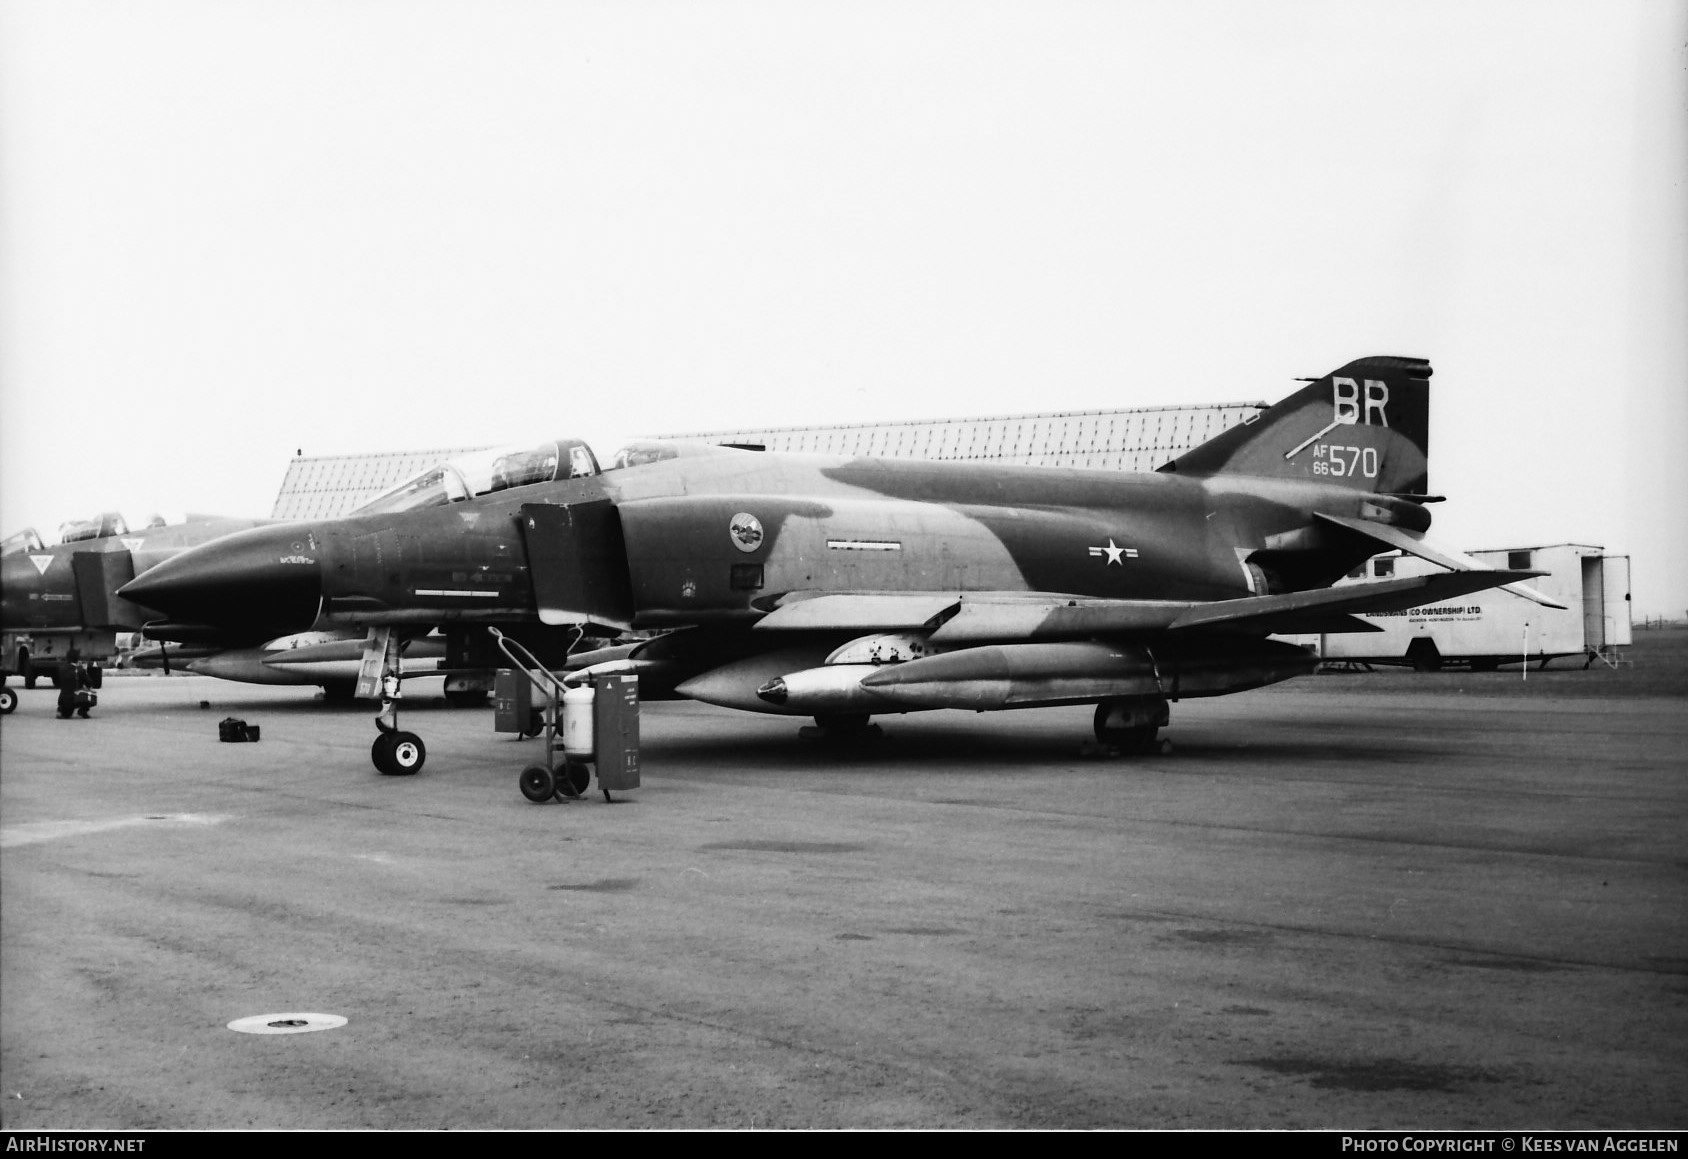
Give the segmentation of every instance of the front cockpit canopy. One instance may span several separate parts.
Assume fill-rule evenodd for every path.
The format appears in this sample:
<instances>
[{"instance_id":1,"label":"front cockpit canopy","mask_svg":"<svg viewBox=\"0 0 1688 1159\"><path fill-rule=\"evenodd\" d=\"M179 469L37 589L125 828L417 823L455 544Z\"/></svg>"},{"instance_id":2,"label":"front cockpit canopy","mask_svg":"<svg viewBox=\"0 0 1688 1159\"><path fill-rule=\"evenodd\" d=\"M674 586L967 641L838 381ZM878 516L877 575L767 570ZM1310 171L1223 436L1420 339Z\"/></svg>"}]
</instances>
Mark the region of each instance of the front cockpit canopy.
<instances>
[{"instance_id":1,"label":"front cockpit canopy","mask_svg":"<svg viewBox=\"0 0 1688 1159\"><path fill-rule=\"evenodd\" d=\"M35 529L31 527L7 537L0 544L0 556L10 555L22 552L38 553L46 550L45 545Z\"/></svg>"},{"instance_id":2,"label":"front cockpit canopy","mask_svg":"<svg viewBox=\"0 0 1688 1159\"><path fill-rule=\"evenodd\" d=\"M464 455L424 471L358 507L353 514L388 514L444 505L503 490L539 483L598 475L600 466L587 443L574 439L556 439L531 448L501 447Z\"/></svg>"}]
</instances>

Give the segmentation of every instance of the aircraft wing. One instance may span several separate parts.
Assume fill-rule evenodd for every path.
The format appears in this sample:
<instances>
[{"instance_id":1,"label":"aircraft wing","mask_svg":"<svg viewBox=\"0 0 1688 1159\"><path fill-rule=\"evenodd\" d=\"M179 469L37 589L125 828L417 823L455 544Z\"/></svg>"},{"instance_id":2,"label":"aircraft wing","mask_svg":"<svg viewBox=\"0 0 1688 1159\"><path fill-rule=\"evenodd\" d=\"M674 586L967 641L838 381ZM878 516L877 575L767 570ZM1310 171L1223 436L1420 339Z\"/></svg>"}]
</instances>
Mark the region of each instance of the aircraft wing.
<instances>
[{"instance_id":1,"label":"aircraft wing","mask_svg":"<svg viewBox=\"0 0 1688 1159\"><path fill-rule=\"evenodd\" d=\"M1314 512L1315 519L1343 528L1379 543L1455 571L1496 571L1491 566L1476 558L1454 550L1428 543L1421 534L1374 522ZM1497 584L1504 590L1547 607L1564 610L1567 606L1523 583Z\"/></svg>"},{"instance_id":2,"label":"aircraft wing","mask_svg":"<svg viewBox=\"0 0 1688 1159\"><path fill-rule=\"evenodd\" d=\"M929 631L929 642L949 648L986 643L1079 639L1103 636L1218 628L1265 634L1376 631L1376 627L1354 618L1357 613L1388 612L1435 604L1473 592L1538 576L1540 572L1475 569L1274 595L1215 601L1114 600L1049 593L986 593L904 592L788 593L773 612L758 622L757 630Z\"/></svg>"}]
</instances>

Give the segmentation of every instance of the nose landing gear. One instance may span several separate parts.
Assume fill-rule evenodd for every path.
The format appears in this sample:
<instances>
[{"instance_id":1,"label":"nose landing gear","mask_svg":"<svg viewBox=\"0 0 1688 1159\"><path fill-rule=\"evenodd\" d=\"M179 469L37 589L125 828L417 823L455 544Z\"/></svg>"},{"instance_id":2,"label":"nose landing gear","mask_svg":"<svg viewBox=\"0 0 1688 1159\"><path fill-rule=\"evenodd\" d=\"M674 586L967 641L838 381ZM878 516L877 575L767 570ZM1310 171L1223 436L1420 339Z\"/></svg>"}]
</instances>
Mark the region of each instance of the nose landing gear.
<instances>
[{"instance_id":1,"label":"nose landing gear","mask_svg":"<svg viewBox=\"0 0 1688 1159\"><path fill-rule=\"evenodd\" d=\"M356 697L368 699L379 697L382 706L375 720L378 733L371 750L372 763L382 775L393 776L413 775L421 769L426 759L426 747L419 736L398 728L398 702L401 697L402 656L400 642L389 627L371 629L365 642L356 691Z\"/></svg>"}]
</instances>

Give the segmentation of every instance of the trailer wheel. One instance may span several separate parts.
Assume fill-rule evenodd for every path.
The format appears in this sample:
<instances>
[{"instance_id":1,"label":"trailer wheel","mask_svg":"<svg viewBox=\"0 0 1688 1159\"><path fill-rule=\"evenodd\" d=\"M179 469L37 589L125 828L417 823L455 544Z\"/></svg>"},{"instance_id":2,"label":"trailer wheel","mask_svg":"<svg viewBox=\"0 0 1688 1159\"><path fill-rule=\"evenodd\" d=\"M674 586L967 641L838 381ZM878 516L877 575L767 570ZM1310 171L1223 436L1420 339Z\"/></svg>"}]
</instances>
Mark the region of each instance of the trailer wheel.
<instances>
[{"instance_id":1,"label":"trailer wheel","mask_svg":"<svg viewBox=\"0 0 1688 1159\"><path fill-rule=\"evenodd\" d=\"M8 687L0 687L0 715L11 714L17 706L18 698L15 690Z\"/></svg>"},{"instance_id":2,"label":"trailer wheel","mask_svg":"<svg viewBox=\"0 0 1688 1159\"><path fill-rule=\"evenodd\" d=\"M522 793L531 803L542 804L552 799L557 794L557 786L551 770L542 765L533 765L523 770L519 778L519 786Z\"/></svg>"},{"instance_id":3,"label":"trailer wheel","mask_svg":"<svg viewBox=\"0 0 1688 1159\"><path fill-rule=\"evenodd\" d=\"M1418 637L1410 643L1405 653L1405 657L1417 672L1436 672L1442 669L1442 658L1434 640L1424 637Z\"/></svg>"},{"instance_id":4,"label":"trailer wheel","mask_svg":"<svg viewBox=\"0 0 1688 1159\"><path fill-rule=\"evenodd\" d=\"M591 771L589 766L582 762L569 760L565 762L556 779L555 793L559 797L568 797L579 798L587 792L590 784Z\"/></svg>"}]
</instances>

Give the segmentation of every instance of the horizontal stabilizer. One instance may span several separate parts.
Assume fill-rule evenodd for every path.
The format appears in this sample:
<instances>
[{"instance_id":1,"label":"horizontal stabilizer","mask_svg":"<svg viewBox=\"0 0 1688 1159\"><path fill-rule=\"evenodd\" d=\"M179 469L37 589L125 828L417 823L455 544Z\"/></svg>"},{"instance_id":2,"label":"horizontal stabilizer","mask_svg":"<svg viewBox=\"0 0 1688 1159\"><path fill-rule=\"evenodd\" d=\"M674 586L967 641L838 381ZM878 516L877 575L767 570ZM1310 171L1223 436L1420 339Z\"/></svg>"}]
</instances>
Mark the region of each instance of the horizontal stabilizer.
<instances>
[{"instance_id":1,"label":"horizontal stabilizer","mask_svg":"<svg viewBox=\"0 0 1688 1159\"><path fill-rule=\"evenodd\" d=\"M1171 624L1173 631L1219 627L1269 633L1301 632L1309 614L1358 614L1392 612L1433 605L1468 594L1544 574L1531 571L1487 570L1452 572L1280 594L1211 602L1193 606Z\"/></svg>"},{"instance_id":2,"label":"horizontal stabilizer","mask_svg":"<svg viewBox=\"0 0 1688 1159\"><path fill-rule=\"evenodd\" d=\"M1491 565L1466 554L1426 542L1420 534L1375 522L1315 512L1315 518L1359 534L1379 543L1455 571L1494 571ZM1502 589L1546 607L1562 610L1567 606L1523 583L1501 584Z\"/></svg>"},{"instance_id":3,"label":"horizontal stabilizer","mask_svg":"<svg viewBox=\"0 0 1688 1159\"><path fill-rule=\"evenodd\" d=\"M1288 617L1281 622L1274 634L1285 635L1323 635L1381 633L1384 628L1367 620L1351 615L1337 613L1311 612L1297 617Z\"/></svg>"}]
</instances>

